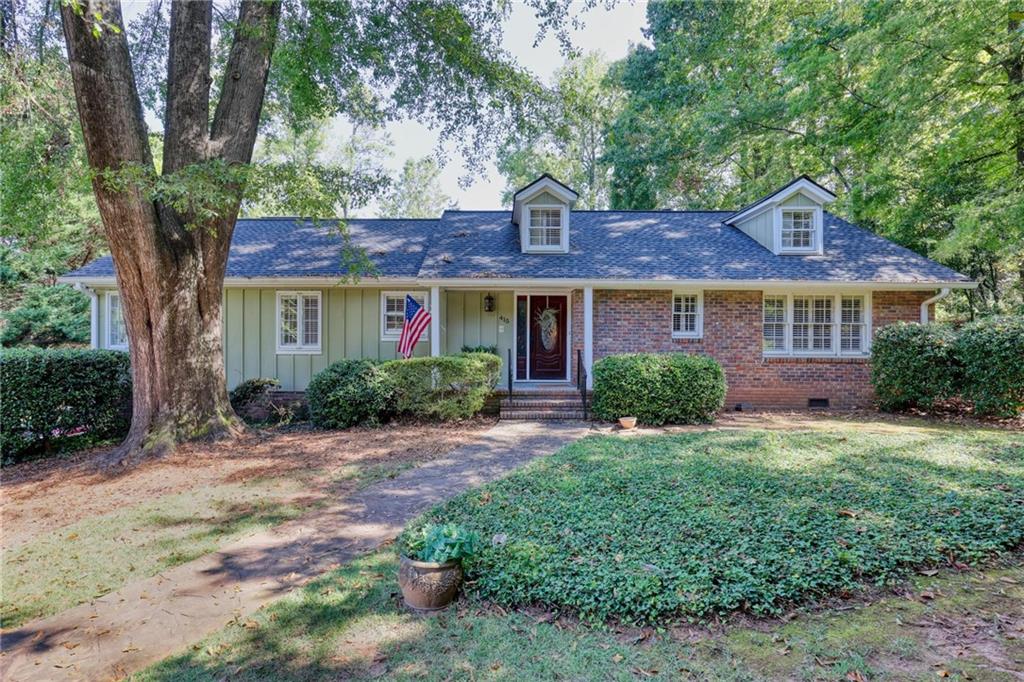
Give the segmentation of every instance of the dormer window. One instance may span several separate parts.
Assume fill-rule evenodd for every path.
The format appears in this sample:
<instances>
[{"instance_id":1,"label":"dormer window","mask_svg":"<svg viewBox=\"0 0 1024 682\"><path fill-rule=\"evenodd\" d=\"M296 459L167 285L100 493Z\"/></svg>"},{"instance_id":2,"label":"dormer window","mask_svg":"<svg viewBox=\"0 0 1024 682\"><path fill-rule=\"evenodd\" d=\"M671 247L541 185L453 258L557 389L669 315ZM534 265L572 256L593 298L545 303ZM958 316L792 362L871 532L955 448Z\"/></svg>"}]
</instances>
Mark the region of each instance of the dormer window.
<instances>
[{"instance_id":1,"label":"dormer window","mask_svg":"<svg viewBox=\"0 0 1024 682\"><path fill-rule=\"evenodd\" d=\"M814 210L782 210L782 230L781 235L783 250L811 250L815 249L814 240L815 231Z\"/></svg>"},{"instance_id":2,"label":"dormer window","mask_svg":"<svg viewBox=\"0 0 1024 682\"><path fill-rule=\"evenodd\" d=\"M802 176L784 187L724 219L723 223L735 227L776 255L821 255L825 252L824 205L835 200L835 195L806 176Z\"/></svg>"},{"instance_id":3,"label":"dormer window","mask_svg":"<svg viewBox=\"0 0 1024 682\"><path fill-rule=\"evenodd\" d=\"M546 248L560 249L562 242L562 232L563 224L561 207L529 207L529 225L528 234L530 247L539 249Z\"/></svg>"},{"instance_id":4,"label":"dormer window","mask_svg":"<svg viewBox=\"0 0 1024 682\"><path fill-rule=\"evenodd\" d=\"M518 227L519 231L521 251L525 254L533 253L542 254L564 254L569 253L570 214L572 205L578 197L577 193L550 176L545 174L513 195L512 223Z\"/></svg>"}]
</instances>

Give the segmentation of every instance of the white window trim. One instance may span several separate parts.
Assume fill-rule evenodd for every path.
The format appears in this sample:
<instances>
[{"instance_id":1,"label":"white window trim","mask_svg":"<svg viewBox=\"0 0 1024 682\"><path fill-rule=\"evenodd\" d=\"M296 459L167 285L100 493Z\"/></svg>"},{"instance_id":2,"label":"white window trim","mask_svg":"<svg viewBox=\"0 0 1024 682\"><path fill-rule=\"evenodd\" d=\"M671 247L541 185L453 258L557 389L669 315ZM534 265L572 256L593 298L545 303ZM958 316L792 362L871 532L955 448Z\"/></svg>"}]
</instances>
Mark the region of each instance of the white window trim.
<instances>
[{"instance_id":1,"label":"white window trim","mask_svg":"<svg viewBox=\"0 0 1024 682\"><path fill-rule=\"evenodd\" d=\"M522 249L524 253L568 253L569 215L568 207L563 204L549 204L527 203L524 207L524 217L522 221L524 225L521 231ZM559 245L545 246L532 246L529 241L530 219L532 209L558 209L561 214L560 241Z\"/></svg>"},{"instance_id":2,"label":"white window trim","mask_svg":"<svg viewBox=\"0 0 1024 682\"><path fill-rule=\"evenodd\" d=\"M670 304L669 326L672 338L677 339L698 339L703 337L703 322L704 318L703 309L703 290L674 290L671 297ZM695 331L691 332L683 331L676 331L674 328L674 315L675 297L685 295L697 295L697 306Z\"/></svg>"},{"instance_id":3,"label":"white window trim","mask_svg":"<svg viewBox=\"0 0 1024 682\"><path fill-rule=\"evenodd\" d=\"M784 292L774 291L763 291L760 312L761 321L760 336L763 357L830 358L870 358L873 333L872 291L848 291L836 292L813 290ZM793 351L792 346L793 316L793 298L806 297L829 297L833 299L832 334L832 349L828 351L819 351L807 350ZM862 350L853 352L841 350L841 304L843 296L850 297L860 297L864 300ZM766 296L784 297L785 301L784 322L784 350L765 350L763 343L763 323L764 300Z\"/></svg>"},{"instance_id":4,"label":"white window trim","mask_svg":"<svg viewBox=\"0 0 1024 682\"><path fill-rule=\"evenodd\" d=\"M281 355L306 355L321 354L322 350L323 330L323 300L321 291L297 290L278 290L275 297L275 328L274 326L276 354ZM297 337L299 343L292 345L281 345L281 299L286 296L295 296L300 297L300 302L297 308ZM318 340L316 344L305 344L301 341L304 336L304 325L305 307L301 301L301 297L316 298L318 302L317 308L318 324Z\"/></svg>"},{"instance_id":5,"label":"white window trim","mask_svg":"<svg viewBox=\"0 0 1024 682\"><path fill-rule=\"evenodd\" d=\"M112 299L116 297L120 302L121 298L119 292L108 291L105 295L105 329L104 340L106 349L119 350L128 350L130 344L113 344L111 341L111 331L113 319L111 312L112 303ZM126 340L128 335L127 330L127 326L125 323L125 334ZM121 314L123 319L123 302L121 302Z\"/></svg>"},{"instance_id":6,"label":"white window trim","mask_svg":"<svg viewBox=\"0 0 1024 682\"><path fill-rule=\"evenodd\" d=\"M819 255L823 253L823 210L821 206L808 207L802 206L783 206L779 205L774 208L773 215L773 240L774 250L777 255L802 255L815 254ZM787 211L802 212L810 211L813 215L813 222L812 243L810 247L782 247L782 236L783 213Z\"/></svg>"},{"instance_id":7,"label":"white window trim","mask_svg":"<svg viewBox=\"0 0 1024 682\"><path fill-rule=\"evenodd\" d=\"M411 295L415 298L422 298L422 305L429 312L431 312L429 291L408 290L406 291L382 291L380 295L380 340L386 342L395 342L399 340L401 336L401 331L395 332L389 332L386 328L386 301L387 297L394 297L401 296L404 302L406 295ZM421 333L419 341L428 338L430 325Z\"/></svg>"}]
</instances>

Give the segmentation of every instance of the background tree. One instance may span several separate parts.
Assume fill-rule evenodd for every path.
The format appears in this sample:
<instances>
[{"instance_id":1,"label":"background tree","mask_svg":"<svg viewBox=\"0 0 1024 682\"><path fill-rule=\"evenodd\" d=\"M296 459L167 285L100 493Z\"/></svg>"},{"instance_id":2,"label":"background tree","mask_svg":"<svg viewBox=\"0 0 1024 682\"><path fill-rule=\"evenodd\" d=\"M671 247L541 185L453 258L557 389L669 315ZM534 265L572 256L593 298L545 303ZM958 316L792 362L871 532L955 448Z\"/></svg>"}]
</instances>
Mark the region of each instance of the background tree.
<instances>
[{"instance_id":1,"label":"background tree","mask_svg":"<svg viewBox=\"0 0 1024 682\"><path fill-rule=\"evenodd\" d=\"M88 297L63 286L51 292L57 277L105 252L102 226L93 193L67 65L48 37L60 23L54 6L38 7L17 23L13 2L0 7L6 33L0 43L0 319L0 340L5 345L25 343L53 344L89 342Z\"/></svg>"},{"instance_id":2,"label":"background tree","mask_svg":"<svg viewBox=\"0 0 1024 682\"><path fill-rule=\"evenodd\" d=\"M384 147L376 142L382 138L374 130L355 126L352 136L335 146L327 142L328 121L316 120L306 123L298 130L287 124L276 126L258 142L254 155L254 172L250 178L242 211L244 216L266 216L349 217L350 211L364 207L391 184L382 162Z\"/></svg>"},{"instance_id":3,"label":"background tree","mask_svg":"<svg viewBox=\"0 0 1024 682\"><path fill-rule=\"evenodd\" d=\"M497 154L497 168L506 180L503 202L510 205L513 193L546 172L570 186L581 195L575 206L582 209L605 209L610 203L611 166L604 160L606 129L615 119L621 109L623 94L616 78L609 78L609 68L601 53L591 53L572 60L555 72L553 88L543 117L525 133L516 131L504 141Z\"/></svg>"},{"instance_id":4,"label":"background tree","mask_svg":"<svg viewBox=\"0 0 1024 682\"><path fill-rule=\"evenodd\" d=\"M507 3L381 3L358 1L323 3L242 1L234 14L210 3L171 2L168 16L159 8L146 14L158 37L166 22L166 72L150 79L153 60L164 52L158 43L145 54L149 70L138 64L141 43L127 40L119 4L110 0L81 0L60 5L63 29L89 165L94 172L93 187L117 273L133 365L133 421L128 437L114 458L121 459L171 446L183 438L233 432L240 426L227 401L221 342L221 295L228 248L251 168L250 161L266 97L272 115L299 122L341 114L374 123L411 115L436 127L443 143L455 142L473 167L479 168L492 138L533 114L539 87L500 48L501 30L512 8ZM152 93L163 109L163 153L158 172L149 147L142 106ZM542 31L554 30L564 45L569 1L532 0Z\"/></svg>"},{"instance_id":5,"label":"background tree","mask_svg":"<svg viewBox=\"0 0 1024 682\"><path fill-rule=\"evenodd\" d=\"M453 206L453 200L443 192L440 181L440 169L435 159L428 157L417 159L407 159L401 173L385 196L380 201L379 215L383 218L438 218L444 210Z\"/></svg>"},{"instance_id":6,"label":"background tree","mask_svg":"<svg viewBox=\"0 0 1024 682\"><path fill-rule=\"evenodd\" d=\"M619 207L740 206L804 172L831 183L840 195L834 210L921 253L935 257L981 280L981 288L970 295L970 310L1004 310L1022 305L1024 242L1024 133L1021 14L1011 4L991 0L924 5L916 3L810 3L785 0L771 3L652 3L648 10L650 47L638 47L622 66L628 104L609 133L607 160L614 166L613 203Z\"/></svg>"}]
</instances>

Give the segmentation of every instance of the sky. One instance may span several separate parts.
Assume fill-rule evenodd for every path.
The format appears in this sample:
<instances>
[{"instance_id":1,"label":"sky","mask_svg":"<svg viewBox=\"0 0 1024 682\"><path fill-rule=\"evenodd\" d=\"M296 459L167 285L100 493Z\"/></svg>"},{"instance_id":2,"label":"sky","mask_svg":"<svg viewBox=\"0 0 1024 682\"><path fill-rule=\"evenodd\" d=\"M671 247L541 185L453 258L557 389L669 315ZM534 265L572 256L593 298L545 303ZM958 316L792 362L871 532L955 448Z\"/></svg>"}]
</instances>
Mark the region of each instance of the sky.
<instances>
[{"instance_id":1,"label":"sky","mask_svg":"<svg viewBox=\"0 0 1024 682\"><path fill-rule=\"evenodd\" d=\"M622 0L609 9L601 3L580 15L585 22L583 28L571 32L572 43L581 52L601 51L608 61L616 61L626 56L631 45L646 42L641 31L646 23L646 2ZM532 10L526 5L514 1L512 14L507 21L503 40L504 46L520 65L530 70L546 83L550 84L554 71L565 62L556 38L550 35L534 48L538 25ZM467 187L460 186L459 179L466 175L466 168L457 150L447 149L447 164L442 169L441 181L443 190L460 209L492 209L500 207L504 183L493 162L488 163L484 173ZM406 159L433 155L439 136L428 128L414 121L399 121L386 126L394 144L392 157L385 165L396 176ZM124 17L126 24L145 8L145 0L128 0L124 5ZM335 120L330 132L345 135L350 129L343 120ZM364 217L376 215L375 206L371 205L355 213ZM160 125L150 114L147 118L152 126Z\"/></svg>"},{"instance_id":2,"label":"sky","mask_svg":"<svg viewBox=\"0 0 1024 682\"><path fill-rule=\"evenodd\" d=\"M582 15L586 23L583 29L571 32L573 45L582 52L601 51L609 62L626 57L631 45L646 42L641 32L646 22L646 2L621 2L609 10L600 5ZM564 63L557 40L549 35L536 47L532 46L537 32L537 23L530 8L516 2L504 34L504 46L522 66L537 74L545 83L550 83L555 70ZM443 191L452 198L460 209L500 209L504 182L493 163L489 163L483 176L466 188L460 187L459 182L466 169L456 151L452 152L441 176ZM397 173L407 158L432 155L437 142L437 135L424 126L412 120L387 126L394 141L394 155L388 167Z\"/></svg>"}]
</instances>

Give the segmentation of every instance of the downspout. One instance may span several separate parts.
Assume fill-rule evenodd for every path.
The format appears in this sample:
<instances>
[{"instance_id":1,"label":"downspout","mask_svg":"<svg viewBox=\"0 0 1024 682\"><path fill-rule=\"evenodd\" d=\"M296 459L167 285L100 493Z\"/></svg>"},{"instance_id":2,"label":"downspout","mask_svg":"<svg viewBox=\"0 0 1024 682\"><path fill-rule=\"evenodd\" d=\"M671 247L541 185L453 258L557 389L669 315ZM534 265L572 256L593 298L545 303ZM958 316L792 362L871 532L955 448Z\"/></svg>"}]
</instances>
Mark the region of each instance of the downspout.
<instances>
[{"instance_id":1,"label":"downspout","mask_svg":"<svg viewBox=\"0 0 1024 682\"><path fill-rule=\"evenodd\" d=\"M921 324L927 324L929 321L929 306L946 298L951 293L951 289L947 287L941 289L938 294L922 302L920 309L920 320Z\"/></svg>"},{"instance_id":2,"label":"downspout","mask_svg":"<svg viewBox=\"0 0 1024 682\"><path fill-rule=\"evenodd\" d=\"M90 296L90 314L91 318L90 335L90 347L94 349L98 347L99 334L98 303L98 293L93 289L86 286L79 282L74 285L74 288Z\"/></svg>"}]
</instances>

